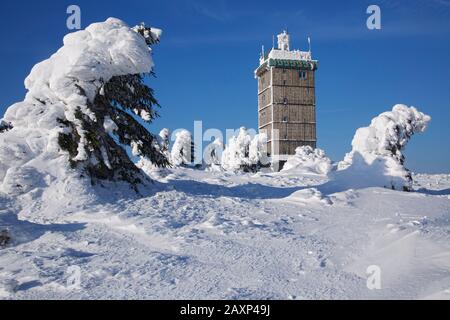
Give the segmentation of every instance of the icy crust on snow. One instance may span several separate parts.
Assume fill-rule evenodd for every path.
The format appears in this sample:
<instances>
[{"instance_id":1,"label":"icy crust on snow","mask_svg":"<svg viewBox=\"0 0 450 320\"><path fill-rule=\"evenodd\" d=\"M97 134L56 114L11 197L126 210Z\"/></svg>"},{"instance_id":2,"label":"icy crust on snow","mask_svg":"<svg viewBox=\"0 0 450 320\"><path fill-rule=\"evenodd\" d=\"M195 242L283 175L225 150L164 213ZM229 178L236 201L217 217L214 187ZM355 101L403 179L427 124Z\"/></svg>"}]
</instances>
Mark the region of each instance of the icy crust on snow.
<instances>
[{"instance_id":1,"label":"icy crust on snow","mask_svg":"<svg viewBox=\"0 0 450 320\"><path fill-rule=\"evenodd\" d=\"M77 108L95 121L95 116L88 108L88 101L92 102L96 95L101 93L103 84L114 76L130 74L146 73L152 70L153 64L149 49L143 37L118 19L110 18L104 22L92 24L84 30L69 34L64 39L64 45L48 59L36 65L24 82L28 92L24 101L13 105L5 112L4 122L11 124L13 128L0 134L0 191L14 195L24 193L36 187L47 184L56 179L68 181L68 155L60 150L58 139L59 134L69 130L58 122L58 119L67 120L75 123L77 132L81 136L77 156L74 160L86 160L87 156L83 144L85 134L74 115ZM114 128L114 123L106 121L105 129L109 130Z\"/></svg>"},{"instance_id":2,"label":"icy crust on snow","mask_svg":"<svg viewBox=\"0 0 450 320\"><path fill-rule=\"evenodd\" d=\"M345 159L338 164L338 171L332 174L332 178L350 187L378 186L383 187L388 187L400 190L404 188L411 188L410 172L404 167L404 156L402 152L405 148L410 139L414 134L424 132L432 118L413 107L407 107L406 105L398 104L393 107L392 111L382 113L371 121L370 126L358 129L352 142L352 151L346 155Z\"/></svg>"},{"instance_id":3,"label":"icy crust on snow","mask_svg":"<svg viewBox=\"0 0 450 320\"><path fill-rule=\"evenodd\" d=\"M283 168L282 172L293 171L297 173L303 173L320 174L325 175L330 172L332 167L332 163L330 159L326 156L325 151L318 149L314 149L309 146L302 146L297 148L294 156L289 157L286 163Z\"/></svg>"}]
</instances>

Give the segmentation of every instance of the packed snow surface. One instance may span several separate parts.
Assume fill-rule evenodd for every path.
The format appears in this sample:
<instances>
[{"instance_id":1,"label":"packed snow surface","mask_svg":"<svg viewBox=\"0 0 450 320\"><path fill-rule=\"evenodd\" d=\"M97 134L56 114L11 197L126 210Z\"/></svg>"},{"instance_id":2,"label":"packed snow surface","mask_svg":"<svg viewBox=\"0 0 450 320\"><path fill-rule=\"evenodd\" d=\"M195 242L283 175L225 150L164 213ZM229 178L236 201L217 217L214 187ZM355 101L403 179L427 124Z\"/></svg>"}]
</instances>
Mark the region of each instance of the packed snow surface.
<instances>
[{"instance_id":1,"label":"packed snow surface","mask_svg":"<svg viewBox=\"0 0 450 320\"><path fill-rule=\"evenodd\" d=\"M161 171L152 178L159 180L153 186L142 188L140 197L114 187L93 189L91 202L79 198L76 192L66 192L63 198L53 189L57 201L63 201L67 206L53 206L49 199L33 198L31 194L42 192L40 188L28 192L28 198L19 203L5 195L0 196L0 227L9 229L13 240L0 254L0 293L4 299L93 299L97 298L156 299L360 299L396 298L413 299L431 298L450 299L450 175L417 175L414 191L409 193L380 188L331 189L326 176L285 172L266 174L237 174L177 168ZM367 289L368 266L378 266L381 271L381 290ZM72 285L79 274L79 286Z\"/></svg>"}]
</instances>

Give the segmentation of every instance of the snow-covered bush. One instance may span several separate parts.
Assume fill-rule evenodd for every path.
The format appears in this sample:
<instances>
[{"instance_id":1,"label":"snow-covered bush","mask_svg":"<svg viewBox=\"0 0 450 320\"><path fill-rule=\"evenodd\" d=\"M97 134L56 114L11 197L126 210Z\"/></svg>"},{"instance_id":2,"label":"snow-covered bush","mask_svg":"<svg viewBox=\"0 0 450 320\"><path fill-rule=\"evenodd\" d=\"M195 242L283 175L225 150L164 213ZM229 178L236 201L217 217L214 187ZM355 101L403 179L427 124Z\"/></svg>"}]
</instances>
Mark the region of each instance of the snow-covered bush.
<instances>
[{"instance_id":1,"label":"snow-covered bush","mask_svg":"<svg viewBox=\"0 0 450 320\"><path fill-rule=\"evenodd\" d=\"M204 164L205 164L207 168L214 170L219 170L221 167L221 162L223 151L223 143L221 139L217 138L210 144L205 148L204 153Z\"/></svg>"},{"instance_id":2,"label":"snow-covered bush","mask_svg":"<svg viewBox=\"0 0 450 320\"><path fill-rule=\"evenodd\" d=\"M222 166L224 170L231 171L247 171L251 168L251 163L249 159L250 144L252 139L248 133L246 128L241 127L237 136L234 136L230 138L226 147L222 155Z\"/></svg>"},{"instance_id":3,"label":"snow-covered bush","mask_svg":"<svg viewBox=\"0 0 450 320\"><path fill-rule=\"evenodd\" d=\"M282 172L289 171L294 171L297 173L304 173L321 174L326 175L331 171L332 165L332 161L328 158L323 150L319 149L314 149L310 146L301 146L296 149L295 155L289 157L282 170Z\"/></svg>"},{"instance_id":4,"label":"snow-covered bush","mask_svg":"<svg viewBox=\"0 0 450 320\"><path fill-rule=\"evenodd\" d=\"M157 115L155 108L158 104L153 95L153 91L144 84L144 75L152 73L153 63L148 46L159 41L160 31L154 33L151 28L140 26L135 32L122 21L111 18L102 23L95 23L83 30L68 34L64 39L64 45L51 57L35 66L25 81L28 92L23 102L16 103L7 110L3 122L10 124L7 131L0 134L0 158L2 162L0 177L8 176L6 171L13 170L15 176L21 176L21 166L27 162L26 177L32 177L30 171L35 170L37 175L49 175L53 177L66 177L71 168L79 172L78 176L89 176L93 183L100 180L119 180L126 181L134 185L143 181L144 176L127 155L126 149L133 145L135 154L147 158L156 165L163 166L167 165L167 158L155 146L156 137L147 131L134 117L139 117L146 122L151 122ZM24 150L23 154L10 152L14 150Z\"/></svg>"},{"instance_id":5,"label":"snow-covered bush","mask_svg":"<svg viewBox=\"0 0 450 320\"><path fill-rule=\"evenodd\" d=\"M258 171L260 168L269 166L270 164L267 148L267 144L268 138L266 133L260 133L255 136L251 142L249 148L249 160L252 167L252 171Z\"/></svg>"},{"instance_id":6,"label":"snow-covered bush","mask_svg":"<svg viewBox=\"0 0 450 320\"><path fill-rule=\"evenodd\" d=\"M261 168L269 165L269 161L267 151L267 135L264 133L257 134L253 139L245 127L241 127L237 136L234 136L230 138L226 147L222 155L222 166L224 170L238 172L236 171L255 172Z\"/></svg>"},{"instance_id":7,"label":"snow-covered bush","mask_svg":"<svg viewBox=\"0 0 450 320\"><path fill-rule=\"evenodd\" d=\"M352 150L338 166L338 171L332 174L333 178L353 186L381 186L401 190L411 190L412 178L409 170L404 167L405 159L403 151L412 136L416 133L424 132L432 118L419 111L415 108L400 104L394 106L392 110L381 114L372 120L370 126L363 128L357 130L352 143Z\"/></svg>"},{"instance_id":8,"label":"snow-covered bush","mask_svg":"<svg viewBox=\"0 0 450 320\"><path fill-rule=\"evenodd\" d=\"M179 166L192 164L194 161L194 147L192 139L192 136L190 132L186 130L181 130L175 133L175 141L172 147L171 154L171 164L174 166Z\"/></svg>"}]
</instances>

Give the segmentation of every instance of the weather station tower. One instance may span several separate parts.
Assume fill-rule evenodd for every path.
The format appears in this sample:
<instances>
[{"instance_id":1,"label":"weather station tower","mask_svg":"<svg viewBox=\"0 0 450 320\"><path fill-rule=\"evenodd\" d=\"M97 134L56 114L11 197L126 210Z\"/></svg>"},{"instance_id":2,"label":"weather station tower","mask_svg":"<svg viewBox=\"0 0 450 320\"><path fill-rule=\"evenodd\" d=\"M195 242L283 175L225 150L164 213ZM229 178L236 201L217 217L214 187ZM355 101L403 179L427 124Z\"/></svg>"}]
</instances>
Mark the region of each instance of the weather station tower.
<instances>
[{"instance_id":1,"label":"weather station tower","mask_svg":"<svg viewBox=\"0 0 450 320\"><path fill-rule=\"evenodd\" d=\"M283 165L289 156L295 154L296 148L306 145L316 148L317 141L316 130L315 72L318 67L318 61L312 59L310 38L308 38L309 51L291 50L290 45L290 35L286 30L277 36L279 47L275 48L275 38L273 48L266 53L263 46L259 66L254 73L258 81L258 126L260 132L264 132L268 135L267 149L273 163Z\"/></svg>"}]
</instances>

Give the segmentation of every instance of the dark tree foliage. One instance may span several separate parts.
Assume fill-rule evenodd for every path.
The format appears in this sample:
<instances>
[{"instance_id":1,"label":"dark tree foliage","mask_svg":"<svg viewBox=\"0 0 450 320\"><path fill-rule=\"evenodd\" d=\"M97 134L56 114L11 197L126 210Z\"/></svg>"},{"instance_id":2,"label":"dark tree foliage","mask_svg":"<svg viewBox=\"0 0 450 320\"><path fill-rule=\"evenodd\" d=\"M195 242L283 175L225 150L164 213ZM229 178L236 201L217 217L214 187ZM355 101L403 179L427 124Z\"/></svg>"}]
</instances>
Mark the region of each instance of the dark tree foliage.
<instances>
[{"instance_id":1,"label":"dark tree foliage","mask_svg":"<svg viewBox=\"0 0 450 320\"><path fill-rule=\"evenodd\" d=\"M2 120L0 120L0 133L1 133L11 130L13 128L12 124L6 122Z\"/></svg>"},{"instance_id":2,"label":"dark tree foliage","mask_svg":"<svg viewBox=\"0 0 450 320\"><path fill-rule=\"evenodd\" d=\"M192 164L195 163L195 153L196 149L195 144L192 140L191 145L190 156L190 160Z\"/></svg>"},{"instance_id":3,"label":"dark tree foliage","mask_svg":"<svg viewBox=\"0 0 450 320\"><path fill-rule=\"evenodd\" d=\"M9 230L5 229L7 230L1 230L0 233L0 249L4 248L9 244L11 240L11 236Z\"/></svg>"}]
</instances>

